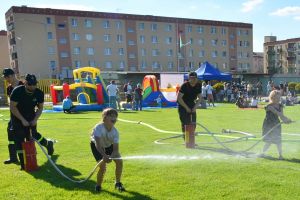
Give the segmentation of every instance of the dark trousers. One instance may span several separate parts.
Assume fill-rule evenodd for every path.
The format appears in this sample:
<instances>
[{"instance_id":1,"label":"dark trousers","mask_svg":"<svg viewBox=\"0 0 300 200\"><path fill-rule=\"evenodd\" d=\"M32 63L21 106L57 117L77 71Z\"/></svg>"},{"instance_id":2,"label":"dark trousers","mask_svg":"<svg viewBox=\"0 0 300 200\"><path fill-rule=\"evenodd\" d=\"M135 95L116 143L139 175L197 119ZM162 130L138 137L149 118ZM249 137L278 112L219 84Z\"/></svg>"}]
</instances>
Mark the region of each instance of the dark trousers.
<instances>
[{"instance_id":1,"label":"dark trousers","mask_svg":"<svg viewBox=\"0 0 300 200\"><path fill-rule=\"evenodd\" d=\"M140 98L135 98L135 110L139 110L137 109L142 110L142 99Z\"/></svg>"},{"instance_id":2,"label":"dark trousers","mask_svg":"<svg viewBox=\"0 0 300 200\"><path fill-rule=\"evenodd\" d=\"M73 109L77 106L71 106L70 109L63 109L63 112L66 113L71 113L72 112L72 108Z\"/></svg>"},{"instance_id":3,"label":"dark trousers","mask_svg":"<svg viewBox=\"0 0 300 200\"><path fill-rule=\"evenodd\" d=\"M17 157L15 145L15 134L12 127L11 121L9 121L8 124L7 128L8 142L9 158L12 161L17 161Z\"/></svg>"},{"instance_id":4,"label":"dark trousers","mask_svg":"<svg viewBox=\"0 0 300 200\"><path fill-rule=\"evenodd\" d=\"M16 148L22 169L24 169L25 165L24 164L24 152L22 148L22 144L25 140L28 141L31 139L31 136L39 142L40 142L40 144L46 147L48 146L48 142L41 134L37 132L36 126L30 127L25 127L21 125L18 126L14 128L15 134L15 142ZM31 135L30 133L31 130Z\"/></svg>"},{"instance_id":5,"label":"dark trousers","mask_svg":"<svg viewBox=\"0 0 300 200\"><path fill-rule=\"evenodd\" d=\"M196 121L196 112L192 113L187 113L185 109L185 108L181 107L183 106L178 106L178 110L179 116L181 122L182 132L183 134L185 131L185 125L192 124L190 123L195 123Z\"/></svg>"}]
</instances>

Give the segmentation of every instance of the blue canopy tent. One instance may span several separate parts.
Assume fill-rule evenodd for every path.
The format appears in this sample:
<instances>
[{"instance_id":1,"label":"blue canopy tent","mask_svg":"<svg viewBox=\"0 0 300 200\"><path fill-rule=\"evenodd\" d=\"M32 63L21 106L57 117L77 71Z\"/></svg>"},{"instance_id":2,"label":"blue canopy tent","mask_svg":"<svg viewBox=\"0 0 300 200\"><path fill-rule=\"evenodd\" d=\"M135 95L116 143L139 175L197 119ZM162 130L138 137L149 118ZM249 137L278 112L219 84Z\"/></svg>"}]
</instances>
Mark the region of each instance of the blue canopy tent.
<instances>
[{"instance_id":1,"label":"blue canopy tent","mask_svg":"<svg viewBox=\"0 0 300 200\"><path fill-rule=\"evenodd\" d=\"M232 79L232 75L228 73L224 73L222 72L206 61L195 71L197 74L198 79L203 80L213 80L228 81ZM184 77L185 80L189 79L188 78L188 74L185 74Z\"/></svg>"}]
</instances>

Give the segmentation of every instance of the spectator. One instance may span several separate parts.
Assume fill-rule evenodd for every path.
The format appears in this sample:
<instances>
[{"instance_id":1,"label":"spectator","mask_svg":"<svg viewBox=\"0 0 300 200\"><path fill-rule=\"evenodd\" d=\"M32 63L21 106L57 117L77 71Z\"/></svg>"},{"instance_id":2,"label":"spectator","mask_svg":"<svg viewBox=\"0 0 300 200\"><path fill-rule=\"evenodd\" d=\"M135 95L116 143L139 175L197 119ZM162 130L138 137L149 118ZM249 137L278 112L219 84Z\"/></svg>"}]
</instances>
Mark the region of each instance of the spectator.
<instances>
[{"instance_id":1,"label":"spectator","mask_svg":"<svg viewBox=\"0 0 300 200\"><path fill-rule=\"evenodd\" d=\"M135 101L135 109L137 112L138 108L141 112L142 108L143 93L143 89L141 89L141 84L138 83L137 86L134 91Z\"/></svg>"},{"instance_id":2,"label":"spectator","mask_svg":"<svg viewBox=\"0 0 300 200\"><path fill-rule=\"evenodd\" d=\"M65 100L64 98L62 105L64 114L65 113L71 113L75 107L73 104L72 100L71 100L70 96L66 96Z\"/></svg>"},{"instance_id":3,"label":"spectator","mask_svg":"<svg viewBox=\"0 0 300 200\"><path fill-rule=\"evenodd\" d=\"M106 89L108 93L109 99L109 107L116 109L117 109L117 102L116 104L117 99L117 95L119 91L116 85L114 80L113 79L109 85L108 85Z\"/></svg>"}]
</instances>

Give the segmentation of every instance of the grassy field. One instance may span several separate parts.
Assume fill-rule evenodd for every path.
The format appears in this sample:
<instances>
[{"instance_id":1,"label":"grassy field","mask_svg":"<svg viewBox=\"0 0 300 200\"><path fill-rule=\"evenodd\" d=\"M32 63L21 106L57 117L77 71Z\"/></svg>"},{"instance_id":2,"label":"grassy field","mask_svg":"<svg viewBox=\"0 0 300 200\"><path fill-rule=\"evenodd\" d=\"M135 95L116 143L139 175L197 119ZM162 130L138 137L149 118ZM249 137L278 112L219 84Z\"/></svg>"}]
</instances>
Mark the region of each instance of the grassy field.
<instances>
[{"instance_id":1,"label":"grassy field","mask_svg":"<svg viewBox=\"0 0 300 200\"><path fill-rule=\"evenodd\" d=\"M158 139L173 136L174 134L157 132L143 125L119 121L116 125L120 133L120 145L122 157L138 156L146 159L132 159L124 160L124 170L122 182L128 191L120 193L114 189L114 164L109 164L101 193L94 193L95 175L84 184L73 184L59 175L50 164L39 148L37 157L40 170L32 173L28 173L19 170L21 166L0 164L0 199L73 199L135 199L139 200L162 199L178 200L211 199L300 199L300 124L299 120L300 106L285 107L285 114L297 122L289 125L283 125L283 150L284 160L277 160L277 151L273 145L268 153L269 157L265 158L256 157L261 151L263 143L260 143L246 154L239 152L254 144L258 140L248 140L225 144L230 148L234 149L235 153L226 150L218 144L209 136L196 136L198 147L194 149L186 149L181 138L177 138L163 141L169 144L155 144L154 141ZM89 148L89 135L93 126L100 120L101 112L87 112L78 114L44 113L38 123L38 129L45 137L54 138L59 141L55 145L55 154L51 157L65 174L76 179L85 178L96 164ZM248 132L260 137L262 123L265 113L263 109L246 110L238 109L233 105L223 104L216 107L198 111L198 121L213 132L220 133L222 129L230 129ZM133 112L129 111L120 113L119 118L128 120L145 122L163 130L178 132L180 128L179 118L176 109L160 109L156 110L145 110L141 112ZM0 122L0 155L1 161L6 159L8 154L7 147L6 120L9 116L9 112L1 110L2 118ZM226 142L229 138L218 138ZM204 131L198 127L196 131ZM171 159L166 159L169 155Z\"/></svg>"}]
</instances>

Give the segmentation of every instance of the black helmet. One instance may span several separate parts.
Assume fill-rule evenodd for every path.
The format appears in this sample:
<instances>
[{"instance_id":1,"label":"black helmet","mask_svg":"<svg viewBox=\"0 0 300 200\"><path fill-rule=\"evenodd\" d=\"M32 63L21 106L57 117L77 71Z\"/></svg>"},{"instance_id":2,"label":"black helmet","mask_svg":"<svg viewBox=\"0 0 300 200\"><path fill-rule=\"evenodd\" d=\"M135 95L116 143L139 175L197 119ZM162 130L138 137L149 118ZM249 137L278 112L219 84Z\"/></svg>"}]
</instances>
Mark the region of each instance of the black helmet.
<instances>
[{"instance_id":1,"label":"black helmet","mask_svg":"<svg viewBox=\"0 0 300 200\"><path fill-rule=\"evenodd\" d=\"M16 73L10 68L4 68L2 73L3 75L1 76L5 77L9 77L7 76L12 75Z\"/></svg>"}]
</instances>

